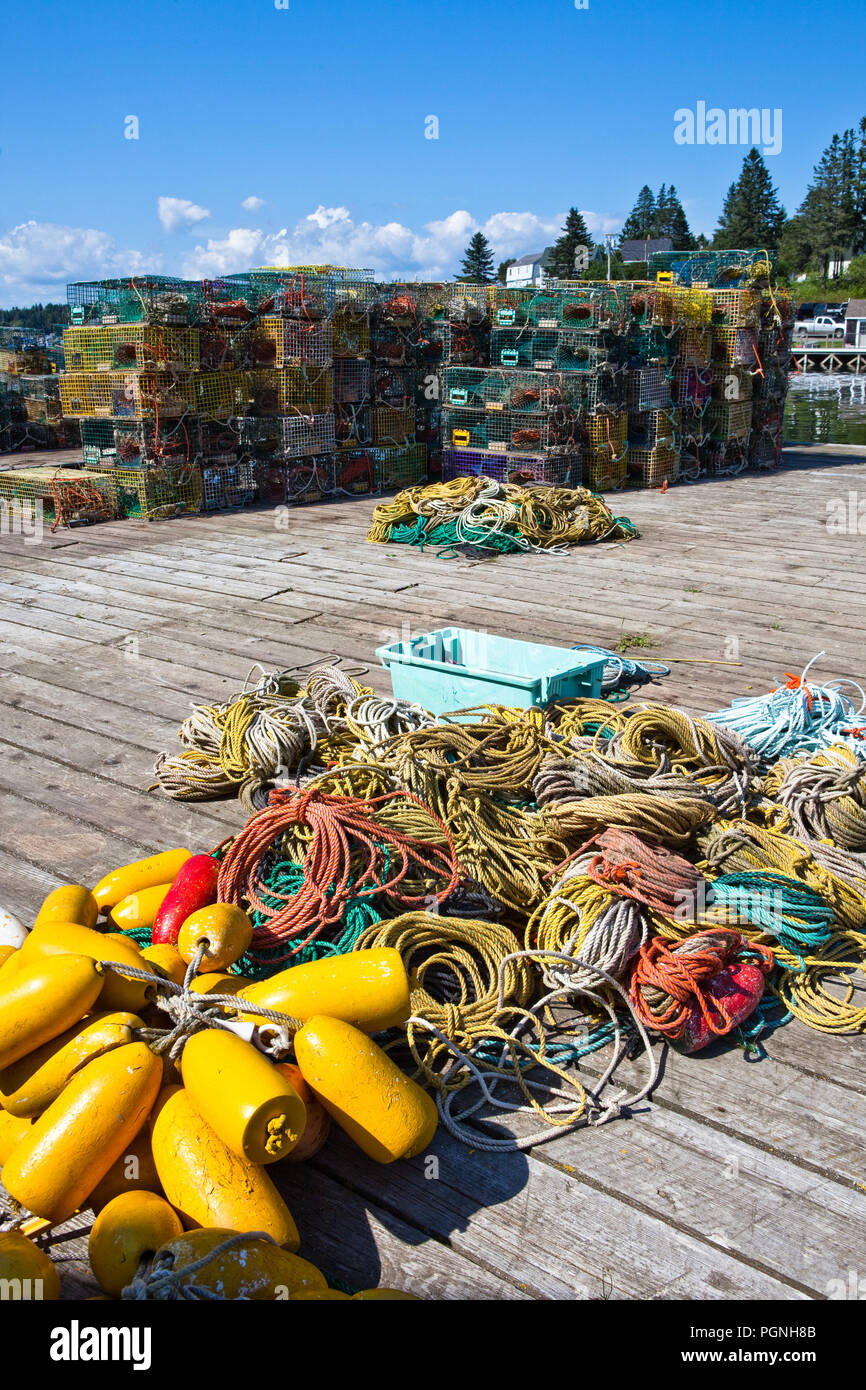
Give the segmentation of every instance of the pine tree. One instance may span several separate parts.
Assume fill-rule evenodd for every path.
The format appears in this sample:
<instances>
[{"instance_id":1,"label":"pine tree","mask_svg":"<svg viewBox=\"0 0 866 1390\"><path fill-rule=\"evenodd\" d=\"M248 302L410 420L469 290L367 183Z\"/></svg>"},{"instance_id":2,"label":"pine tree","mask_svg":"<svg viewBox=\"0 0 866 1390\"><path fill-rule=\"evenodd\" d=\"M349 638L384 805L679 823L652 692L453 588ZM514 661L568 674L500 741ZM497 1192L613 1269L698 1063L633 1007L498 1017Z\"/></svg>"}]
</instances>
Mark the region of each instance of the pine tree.
<instances>
[{"instance_id":1,"label":"pine tree","mask_svg":"<svg viewBox=\"0 0 866 1390\"><path fill-rule=\"evenodd\" d=\"M624 223L620 237L620 244L626 240L643 240L650 239L653 235L653 228L655 223L656 205L655 197L648 185L644 185L639 192L635 205Z\"/></svg>"},{"instance_id":2,"label":"pine tree","mask_svg":"<svg viewBox=\"0 0 866 1390\"><path fill-rule=\"evenodd\" d=\"M500 262L496 272L496 280L504 284L507 282L507 268L515 263L514 258L510 258Z\"/></svg>"},{"instance_id":3,"label":"pine tree","mask_svg":"<svg viewBox=\"0 0 866 1390\"><path fill-rule=\"evenodd\" d=\"M856 256L866 252L866 115L859 122L855 152L853 173L854 229L852 243L852 250Z\"/></svg>"},{"instance_id":4,"label":"pine tree","mask_svg":"<svg viewBox=\"0 0 866 1390\"><path fill-rule=\"evenodd\" d=\"M553 245L546 269L549 276L564 280L572 280L579 279L585 267L576 266L575 259L578 248L585 248L587 259L593 256L593 241L581 213L573 206L568 213L562 235Z\"/></svg>"},{"instance_id":5,"label":"pine tree","mask_svg":"<svg viewBox=\"0 0 866 1390\"><path fill-rule=\"evenodd\" d=\"M778 245L785 222L785 213L763 158L754 146L745 157L739 179L729 187L713 242L713 249L773 248Z\"/></svg>"},{"instance_id":6,"label":"pine tree","mask_svg":"<svg viewBox=\"0 0 866 1390\"><path fill-rule=\"evenodd\" d=\"M494 257L490 243L483 233L479 231L472 236L463 258L460 279L472 283L483 284L492 282L494 275Z\"/></svg>"},{"instance_id":7,"label":"pine tree","mask_svg":"<svg viewBox=\"0 0 866 1390\"><path fill-rule=\"evenodd\" d=\"M674 249L692 250L696 248L696 242L691 232L685 212L678 197L675 187L671 185L666 191L663 203L661 190L657 204L657 214L654 224L654 237L671 237Z\"/></svg>"}]
</instances>

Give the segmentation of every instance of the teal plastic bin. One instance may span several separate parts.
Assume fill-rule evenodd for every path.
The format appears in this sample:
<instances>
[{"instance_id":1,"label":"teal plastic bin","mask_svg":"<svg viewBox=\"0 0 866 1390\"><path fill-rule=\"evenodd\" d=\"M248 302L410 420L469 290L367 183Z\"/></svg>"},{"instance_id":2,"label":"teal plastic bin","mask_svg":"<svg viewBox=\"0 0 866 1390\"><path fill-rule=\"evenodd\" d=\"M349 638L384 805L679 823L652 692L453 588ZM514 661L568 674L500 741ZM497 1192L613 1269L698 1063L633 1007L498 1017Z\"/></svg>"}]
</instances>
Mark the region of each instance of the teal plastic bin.
<instances>
[{"instance_id":1,"label":"teal plastic bin","mask_svg":"<svg viewBox=\"0 0 866 1390\"><path fill-rule=\"evenodd\" d=\"M525 708L563 698L600 698L605 658L554 646L520 641L470 629L448 627L376 649L376 654L390 673L394 696L418 703L436 715L466 707L494 703Z\"/></svg>"}]
</instances>

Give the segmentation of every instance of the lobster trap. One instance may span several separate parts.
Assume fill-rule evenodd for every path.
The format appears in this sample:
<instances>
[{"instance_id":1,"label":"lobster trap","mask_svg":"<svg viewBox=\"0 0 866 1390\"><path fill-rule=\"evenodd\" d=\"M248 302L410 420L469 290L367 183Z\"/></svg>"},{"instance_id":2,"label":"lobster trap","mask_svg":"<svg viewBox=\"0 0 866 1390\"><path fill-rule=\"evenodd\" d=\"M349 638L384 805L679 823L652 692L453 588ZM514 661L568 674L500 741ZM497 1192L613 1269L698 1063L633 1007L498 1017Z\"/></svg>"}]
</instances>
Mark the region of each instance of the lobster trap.
<instances>
[{"instance_id":1,"label":"lobster trap","mask_svg":"<svg viewBox=\"0 0 866 1390\"><path fill-rule=\"evenodd\" d=\"M198 368L200 361L198 332L194 329L172 328L141 324L68 327L63 335L66 370L89 372L110 372L140 370L183 372Z\"/></svg>"},{"instance_id":2,"label":"lobster trap","mask_svg":"<svg viewBox=\"0 0 866 1390\"><path fill-rule=\"evenodd\" d=\"M415 408L413 403L400 407L395 407L384 405L377 405L372 408L371 415L373 442L378 445L401 449L414 442L415 424Z\"/></svg>"},{"instance_id":3,"label":"lobster trap","mask_svg":"<svg viewBox=\"0 0 866 1390\"><path fill-rule=\"evenodd\" d=\"M707 412L707 425L712 441L718 442L747 439L751 429L752 419L752 401L734 402L719 402L711 400Z\"/></svg>"},{"instance_id":4,"label":"lobster trap","mask_svg":"<svg viewBox=\"0 0 866 1390\"><path fill-rule=\"evenodd\" d=\"M259 321L252 333L261 335L274 345L274 356L271 365L279 369L298 363L308 363L322 367L330 367L334 353L334 331L332 322L315 320L310 322L270 317Z\"/></svg>"},{"instance_id":5,"label":"lobster trap","mask_svg":"<svg viewBox=\"0 0 866 1390\"><path fill-rule=\"evenodd\" d=\"M446 407L518 412L522 414L536 414L566 406L578 407L584 401L584 384L572 373L554 373L449 367L444 371L444 402Z\"/></svg>"},{"instance_id":6,"label":"lobster trap","mask_svg":"<svg viewBox=\"0 0 866 1390\"><path fill-rule=\"evenodd\" d=\"M0 371L15 376L50 374L51 362L48 353L38 347L17 349L6 347L0 347Z\"/></svg>"},{"instance_id":7,"label":"lobster trap","mask_svg":"<svg viewBox=\"0 0 866 1390\"><path fill-rule=\"evenodd\" d=\"M490 339L489 330L484 326L454 322L447 325L447 340L443 353L443 359L452 365L485 366L489 363L490 347Z\"/></svg>"},{"instance_id":8,"label":"lobster trap","mask_svg":"<svg viewBox=\"0 0 866 1390\"><path fill-rule=\"evenodd\" d=\"M617 457L612 456L608 449L601 450L585 449L581 453L583 480L583 485L595 493L616 490L624 486L627 478L627 446L624 444L622 453Z\"/></svg>"},{"instance_id":9,"label":"lobster trap","mask_svg":"<svg viewBox=\"0 0 866 1390\"><path fill-rule=\"evenodd\" d=\"M418 444L413 444L403 448L389 448L375 447L368 451L373 462L377 490L397 490L416 485L426 481L428 463L426 446Z\"/></svg>"},{"instance_id":10,"label":"lobster trap","mask_svg":"<svg viewBox=\"0 0 866 1390\"><path fill-rule=\"evenodd\" d=\"M219 464L209 461L201 466L202 492L202 511L209 512L236 509L250 504L256 500L257 492L254 466L250 459L231 463Z\"/></svg>"},{"instance_id":11,"label":"lobster trap","mask_svg":"<svg viewBox=\"0 0 866 1390\"><path fill-rule=\"evenodd\" d=\"M334 370L305 363L289 366L278 374L280 412L286 414L296 411L308 415L325 413L332 407L334 399Z\"/></svg>"},{"instance_id":12,"label":"lobster trap","mask_svg":"<svg viewBox=\"0 0 866 1390\"><path fill-rule=\"evenodd\" d=\"M442 481L447 482L460 477L482 477L519 484L536 483L560 487L577 487L581 485L582 472L580 454L555 458L527 455L516 458L478 450L456 450L445 447L442 457Z\"/></svg>"},{"instance_id":13,"label":"lobster trap","mask_svg":"<svg viewBox=\"0 0 866 1390\"><path fill-rule=\"evenodd\" d=\"M746 441L741 439L731 439L729 440L709 440L701 450L700 459L701 470L708 476L737 476L748 468L748 454Z\"/></svg>"},{"instance_id":14,"label":"lobster trap","mask_svg":"<svg viewBox=\"0 0 866 1390\"><path fill-rule=\"evenodd\" d=\"M680 449L667 444L660 444L654 448L646 449L629 447L627 462L628 481L639 487L650 489L660 487L664 484L670 485L678 481L680 474Z\"/></svg>"},{"instance_id":15,"label":"lobster trap","mask_svg":"<svg viewBox=\"0 0 866 1390\"><path fill-rule=\"evenodd\" d=\"M671 388L668 373L663 368L656 366L648 366L635 370L628 371L626 377L627 394L626 398L630 410L637 411L661 410L671 404Z\"/></svg>"},{"instance_id":16,"label":"lobster trap","mask_svg":"<svg viewBox=\"0 0 866 1390\"><path fill-rule=\"evenodd\" d=\"M175 277L161 276L146 276L73 283L67 287L67 298L72 324L120 324L143 323L182 328L196 322L198 306L202 301L198 286Z\"/></svg>"},{"instance_id":17,"label":"lobster trap","mask_svg":"<svg viewBox=\"0 0 866 1390\"><path fill-rule=\"evenodd\" d=\"M332 452L336 449L335 430L335 418L332 411L318 415L306 416L300 413L295 413L282 417L280 421L281 439L281 451L284 458L289 459L321 455Z\"/></svg>"},{"instance_id":18,"label":"lobster trap","mask_svg":"<svg viewBox=\"0 0 866 1390\"><path fill-rule=\"evenodd\" d=\"M143 371L124 373L114 372L72 373L60 378L60 398L64 415L74 417L94 417L139 419L156 418L179 418L194 407L193 382L198 382L198 377Z\"/></svg>"},{"instance_id":19,"label":"lobster trap","mask_svg":"<svg viewBox=\"0 0 866 1390\"><path fill-rule=\"evenodd\" d=\"M590 452L604 454L613 459L625 458L627 443L628 416L626 412L599 412L584 416L582 433L585 446Z\"/></svg>"},{"instance_id":20,"label":"lobster trap","mask_svg":"<svg viewBox=\"0 0 866 1390\"><path fill-rule=\"evenodd\" d=\"M765 471L780 467L782 460L783 426L781 410L774 413L759 414L753 418L753 425L748 441L747 455L749 466Z\"/></svg>"},{"instance_id":21,"label":"lobster trap","mask_svg":"<svg viewBox=\"0 0 866 1390\"><path fill-rule=\"evenodd\" d=\"M745 364L753 366L757 363L757 336L750 330L734 328L713 328L712 363L721 362L735 364Z\"/></svg>"},{"instance_id":22,"label":"lobster trap","mask_svg":"<svg viewBox=\"0 0 866 1390\"><path fill-rule=\"evenodd\" d=\"M478 327L489 324L491 316L494 287L487 285L476 285L458 282L446 287L446 317L453 324L462 324ZM510 294L520 296L522 291L511 291Z\"/></svg>"},{"instance_id":23,"label":"lobster trap","mask_svg":"<svg viewBox=\"0 0 866 1390\"><path fill-rule=\"evenodd\" d=\"M711 329L688 326L680 330L677 345L678 365L685 364L700 369L706 368L711 360L713 339Z\"/></svg>"},{"instance_id":24,"label":"lobster trap","mask_svg":"<svg viewBox=\"0 0 866 1390\"><path fill-rule=\"evenodd\" d=\"M369 450L361 448L338 455L336 463L336 485L338 492L351 496L373 495L379 491L374 460Z\"/></svg>"},{"instance_id":25,"label":"lobster trap","mask_svg":"<svg viewBox=\"0 0 866 1390\"><path fill-rule=\"evenodd\" d=\"M441 282L411 282L407 283L381 283L374 286L374 298L371 306L373 314L380 323L392 325L402 329L416 327L426 320L441 320L446 318L450 302L450 287Z\"/></svg>"},{"instance_id":26,"label":"lobster trap","mask_svg":"<svg viewBox=\"0 0 866 1390\"><path fill-rule=\"evenodd\" d=\"M711 325L714 306L709 292L705 289L685 288L674 285L656 284L648 292L651 319L654 324L666 327L689 325L697 327Z\"/></svg>"},{"instance_id":27,"label":"lobster trap","mask_svg":"<svg viewBox=\"0 0 866 1390\"><path fill-rule=\"evenodd\" d=\"M744 364L717 364L712 376L711 394L713 401L724 403L732 403L752 400L755 387L755 376Z\"/></svg>"},{"instance_id":28,"label":"lobster trap","mask_svg":"<svg viewBox=\"0 0 866 1390\"><path fill-rule=\"evenodd\" d=\"M50 520L52 529L114 519L118 514L113 478L110 474L88 472L84 470L48 467L33 467L0 472L0 522L14 524L26 532L39 526L45 518Z\"/></svg>"},{"instance_id":29,"label":"lobster trap","mask_svg":"<svg viewBox=\"0 0 866 1390\"><path fill-rule=\"evenodd\" d=\"M337 493L336 470L336 460L334 454L324 454L319 456L307 458L288 464L285 469L285 502L290 505L310 504L333 498Z\"/></svg>"},{"instance_id":30,"label":"lobster trap","mask_svg":"<svg viewBox=\"0 0 866 1390\"><path fill-rule=\"evenodd\" d=\"M369 314L366 309L353 303L339 305L335 311L333 323L333 358L365 358L369 356L371 344Z\"/></svg>"},{"instance_id":31,"label":"lobster trap","mask_svg":"<svg viewBox=\"0 0 866 1390\"><path fill-rule=\"evenodd\" d=\"M385 405L397 410L415 406L418 389L424 375L419 368L399 368L377 363L372 370L372 382L373 400L376 405Z\"/></svg>"},{"instance_id":32,"label":"lobster trap","mask_svg":"<svg viewBox=\"0 0 866 1390\"><path fill-rule=\"evenodd\" d=\"M271 376L277 373L230 371L222 372L199 373L192 378L192 398L195 411L204 417L219 421L228 421L231 417L241 415L250 409L254 410L256 403L256 386L259 378ZM254 413L267 413L263 408ZM274 402L276 414L276 393L274 393Z\"/></svg>"},{"instance_id":33,"label":"lobster trap","mask_svg":"<svg viewBox=\"0 0 866 1390\"><path fill-rule=\"evenodd\" d=\"M491 333L490 357L492 366L540 371L590 371L605 359L605 341L600 331L548 330L525 328L494 328Z\"/></svg>"},{"instance_id":34,"label":"lobster trap","mask_svg":"<svg viewBox=\"0 0 866 1390\"><path fill-rule=\"evenodd\" d=\"M158 424L152 421L122 421L95 419L82 419L81 426L83 455L86 469L99 469L119 467L131 469L158 466L164 461L187 465L193 462L201 450L199 423L195 416L188 415L180 420Z\"/></svg>"},{"instance_id":35,"label":"lobster trap","mask_svg":"<svg viewBox=\"0 0 866 1390\"><path fill-rule=\"evenodd\" d=\"M371 368L369 362L350 358L335 357L333 365L333 394L335 403L362 404L369 403L372 391L371 380Z\"/></svg>"},{"instance_id":36,"label":"lobster trap","mask_svg":"<svg viewBox=\"0 0 866 1390\"><path fill-rule=\"evenodd\" d=\"M119 516L126 518L140 518L148 521L168 518L183 514L200 512L203 499L202 477L198 466L170 465L142 469L115 468L110 476L114 486Z\"/></svg>"},{"instance_id":37,"label":"lobster trap","mask_svg":"<svg viewBox=\"0 0 866 1390\"><path fill-rule=\"evenodd\" d=\"M673 381L673 401L679 407L689 406L703 408L710 399L712 387L712 374L709 368L701 369L694 366L678 366L674 368Z\"/></svg>"},{"instance_id":38,"label":"lobster trap","mask_svg":"<svg viewBox=\"0 0 866 1390\"><path fill-rule=\"evenodd\" d=\"M740 327L757 327L759 322L761 301L760 291L754 288L743 288L739 289L713 289L705 292L711 297L713 325L735 328Z\"/></svg>"},{"instance_id":39,"label":"lobster trap","mask_svg":"<svg viewBox=\"0 0 866 1390\"><path fill-rule=\"evenodd\" d=\"M334 428L336 447L341 450L370 445L373 441L373 432L372 411L371 406L349 403L334 403Z\"/></svg>"},{"instance_id":40,"label":"lobster trap","mask_svg":"<svg viewBox=\"0 0 866 1390\"><path fill-rule=\"evenodd\" d=\"M712 288L734 288L742 285L769 283L775 279L777 257L776 252L760 248L718 251L677 251L652 253L649 260L648 270L651 279L655 279L659 272L673 275L676 282L685 286L700 285Z\"/></svg>"},{"instance_id":41,"label":"lobster trap","mask_svg":"<svg viewBox=\"0 0 866 1390\"><path fill-rule=\"evenodd\" d=\"M580 413L566 406L531 415L510 411L474 411L466 409L448 410L444 412L443 444L450 450L468 449L502 454L527 453L541 456L577 454L580 448Z\"/></svg>"},{"instance_id":42,"label":"lobster trap","mask_svg":"<svg viewBox=\"0 0 866 1390\"><path fill-rule=\"evenodd\" d=\"M670 407L666 410L628 412L628 453L630 458L634 449L640 452L652 451L661 445L671 449L677 444L681 431L681 424L678 410L674 407Z\"/></svg>"},{"instance_id":43,"label":"lobster trap","mask_svg":"<svg viewBox=\"0 0 866 1390\"><path fill-rule=\"evenodd\" d=\"M309 325L332 317L336 304L336 282L332 276L314 271L274 268L261 268L249 272L245 277L245 296L258 318L273 314Z\"/></svg>"}]
</instances>

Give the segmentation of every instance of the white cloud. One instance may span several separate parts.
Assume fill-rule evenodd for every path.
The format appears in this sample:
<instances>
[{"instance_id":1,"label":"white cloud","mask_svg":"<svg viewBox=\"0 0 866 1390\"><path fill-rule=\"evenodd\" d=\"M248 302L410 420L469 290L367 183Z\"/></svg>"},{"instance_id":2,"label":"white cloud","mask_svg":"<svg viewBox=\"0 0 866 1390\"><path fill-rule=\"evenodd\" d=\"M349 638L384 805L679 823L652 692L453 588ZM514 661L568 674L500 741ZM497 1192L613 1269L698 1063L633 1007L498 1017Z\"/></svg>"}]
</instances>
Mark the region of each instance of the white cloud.
<instances>
[{"instance_id":1,"label":"white cloud","mask_svg":"<svg viewBox=\"0 0 866 1390\"><path fill-rule=\"evenodd\" d=\"M265 200L255 195L252 195L242 200L241 205L245 210L254 212L261 208L264 204Z\"/></svg>"},{"instance_id":2,"label":"white cloud","mask_svg":"<svg viewBox=\"0 0 866 1390\"><path fill-rule=\"evenodd\" d=\"M186 199L160 196L158 200L158 217L167 232L172 232L183 226L195 224L209 217L210 211Z\"/></svg>"},{"instance_id":3,"label":"white cloud","mask_svg":"<svg viewBox=\"0 0 866 1390\"><path fill-rule=\"evenodd\" d=\"M497 212L480 223L467 209L456 210L440 220L431 221L417 231L396 221L382 224L353 220L347 207L320 207L289 228L270 233L254 228L234 228L223 239L212 239L194 247L185 260L183 275L213 277L243 270L255 264L338 264L371 268L383 277L401 279L446 279L458 272L463 253L472 234L480 229L490 240L496 260L542 250L560 235L565 218L564 212L545 218L530 212ZM621 216L587 211L583 213L589 230L597 235L620 228Z\"/></svg>"},{"instance_id":4,"label":"white cloud","mask_svg":"<svg viewBox=\"0 0 866 1390\"><path fill-rule=\"evenodd\" d=\"M160 271L194 277L216 278L257 265L328 263L371 268L381 279L449 279L459 272L461 259L472 233L481 229L491 242L496 261L542 250L560 234L565 213L544 217L531 212L501 211L480 222L467 209L459 209L416 230L399 222L354 221L347 207L319 207L292 226L269 232L256 227L237 227L193 247L192 251L163 258L119 247L110 235L98 230L28 221L0 236L0 304L22 304L58 297L67 281ZM161 220L168 230L193 223L210 214L186 200L160 199ZM621 227L621 216L584 211L587 225L595 235Z\"/></svg>"},{"instance_id":5,"label":"white cloud","mask_svg":"<svg viewBox=\"0 0 866 1390\"><path fill-rule=\"evenodd\" d=\"M65 284L76 280L117 277L161 270L160 259L137 250L119 248L109 235L94 228L77 228L56 224L27 221L0 235L0 303L9 306L64 299Z\"/></svg>"}]
</instances>

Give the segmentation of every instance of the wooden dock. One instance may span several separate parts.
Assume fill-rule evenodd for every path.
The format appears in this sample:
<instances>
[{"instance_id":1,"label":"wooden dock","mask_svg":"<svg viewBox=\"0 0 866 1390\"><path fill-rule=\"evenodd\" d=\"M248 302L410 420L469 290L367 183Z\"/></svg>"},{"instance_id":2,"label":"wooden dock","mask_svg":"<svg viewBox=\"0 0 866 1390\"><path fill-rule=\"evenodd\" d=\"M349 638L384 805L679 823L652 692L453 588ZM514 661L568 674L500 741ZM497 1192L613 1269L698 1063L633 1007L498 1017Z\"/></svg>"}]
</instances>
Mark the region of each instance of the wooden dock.
<instances>
[{"instance_id":1,"label":"wooden dock","mask_svg":"<svg viewBox=\"0 0 866 1390\"><path fill-rule=\"evenodd\" d=\"M406 633L454 623L567 646L583 640L613 647L627 633L652 642L632 654L671 660L672 674L645 694L704 713L739 695L763 692L824 649L815 677L864 677L863 533L866 529L866 449L819 446L788 451L783 471L609 498L640 526L640 541L575 550L567 558L515 557L475 564L365 542L371 499L282 512L258 510L156 523L122 522L48 533L37 543L6 535L0 538L0 656L2 663L0 902L29 921L45 893L62 881L95 882L107 868L175 844L207 850L244 819L236 802L181 805L145 791L157 753L170 747L192 701L220 699L239 689L253 664L285 668L336 653L370 667L370 684L388 690L373 649ZM468 1151L440 1133L432 1147L439 1169L420 1158L385 1168L371 1163L338 1132L314 1162L278 1176L303 1236L301 1252L353 1288L383 1283L438 1299L823 1299L846 1286L866 1247L866 1077L862 1039L823 1036L795 1022L770 1037L767 1060L751 1063L736 1049L689 1058L668 1053L654 1098L629 1118L564 1137L525 1154L491 1155ZM79 1217L54 1243L68 1297L91 1292ZM826 524L845 513L847 531Z\"/></svg>"}]
</instances>

